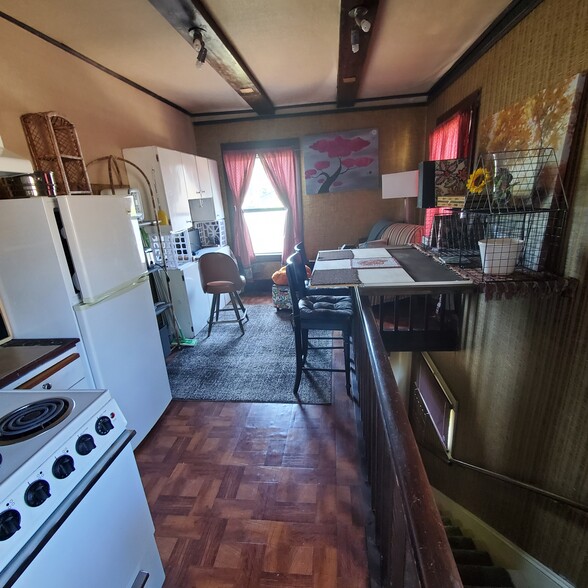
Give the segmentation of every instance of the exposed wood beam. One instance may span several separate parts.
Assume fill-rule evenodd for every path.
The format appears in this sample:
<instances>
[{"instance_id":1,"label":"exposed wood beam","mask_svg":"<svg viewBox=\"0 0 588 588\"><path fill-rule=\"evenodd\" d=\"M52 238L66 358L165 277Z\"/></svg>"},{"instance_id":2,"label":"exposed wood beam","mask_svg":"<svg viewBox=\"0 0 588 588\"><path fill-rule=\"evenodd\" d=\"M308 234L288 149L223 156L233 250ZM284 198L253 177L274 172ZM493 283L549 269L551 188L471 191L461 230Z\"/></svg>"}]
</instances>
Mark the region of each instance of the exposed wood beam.
<instances>
[{"instance_id":1,"label":"exposed wood beam","mask_svg":"<svg viewBox=\"0 0 588 588\"><path fill-rule=\"evenodd\" d=\"M353 106L357 98L369 45L378 8L378 0L341 0L338 74L337 85L337 107L348 107ZM362 31L357 25L354 19L349 14L352 9L362 6L368 10L365 17L373 25L368 32ZM359 49L355 54L352 50L351 35L353 29L357 30Z\"/></svg>"},{"instance_id":2,"label":"exposed wood beam","mask_svg":"<svg viewBox=\"0 0 588 588\"><path fill-rule=\"evenodd\" d=\"M263 88L236 49L229 40L218 23L214 20L203 3L198 0L151 0L149 1L189 44L193 45L193 39L188 31L193 27L200 27L207 52L206 61L239 95L257 114L262 115L274 114L274 106Z\"/></svg>"}]
</instances>

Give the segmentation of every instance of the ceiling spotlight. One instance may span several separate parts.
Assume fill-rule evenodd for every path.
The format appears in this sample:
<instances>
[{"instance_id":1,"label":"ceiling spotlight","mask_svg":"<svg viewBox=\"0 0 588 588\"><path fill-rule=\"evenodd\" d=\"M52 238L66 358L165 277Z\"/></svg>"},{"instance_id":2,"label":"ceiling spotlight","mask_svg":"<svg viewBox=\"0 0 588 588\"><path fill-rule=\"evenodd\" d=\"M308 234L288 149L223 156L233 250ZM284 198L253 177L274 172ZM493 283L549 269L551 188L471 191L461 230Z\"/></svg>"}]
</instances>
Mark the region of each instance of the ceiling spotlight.
<instances>
[{"instance_id":1,"label":"ceiling spotlight","mask_svg":"<svg viewBox=\"0 0 588 588\"><path fill-rule=\"evenodd\" d=\"M197 61L196 63L197 67L201 67L205 63L207 54L207 50L202 35L203 28L195 26L195 27L190 28L188 32L192 39L193 48L197 51Z\"/></svg>"},{"instance_id":2,"label":"ceiling spotlight","mask_svg":"<svg viewBox=\"0 0 588 588\"><path fill-rule=\"evenodd\" d=\"M203 43L198 53L197 58L197 64L196 62L197 67L200 67L205 63L207 54L207 50Z\"/></svg>"},{"instance_id":3,"label":"ceiling spotlight","mask_svg":"<svg viewBox=\"0 0 588 588\"><path fill-rule=\"evenodd\" d=\"M359 45L359 33L358 29L354 27L351 31L351 44L352 52L354 53L358 53L360 48Z\"/></svg>"},{"instance_id":4,"label":"ceiling spotlight","mask_svg":"<svg viewBox=\"0 0 588 588\"><path fill-rule=\"evenodd\" d=\"M365 33L369 32L371 26L371 22L365 17L368 13L368 9L362 6L359 6L354 8L349 12L349 16L354 19L357 26Z\"/></svg>"}]
</instances>

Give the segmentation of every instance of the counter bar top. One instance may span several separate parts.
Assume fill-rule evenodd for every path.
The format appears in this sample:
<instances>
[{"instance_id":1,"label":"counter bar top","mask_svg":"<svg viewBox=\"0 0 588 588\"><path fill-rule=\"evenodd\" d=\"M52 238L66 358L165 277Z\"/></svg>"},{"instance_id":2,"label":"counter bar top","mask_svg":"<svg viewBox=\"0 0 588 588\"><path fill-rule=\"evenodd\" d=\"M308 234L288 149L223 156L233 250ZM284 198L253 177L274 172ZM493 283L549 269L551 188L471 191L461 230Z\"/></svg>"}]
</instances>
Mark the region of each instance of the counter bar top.
<instances>
[{"instance_id":1,"label":"counter bar top","mask_svg":"<svg viewBox=\"0 0 588 588\"><path fill-rule=\"evenodd\" d=\"M46 362L75 347L79 339L74 338L66 339L15 339L0 346L0 389L7 386Z\"/></svg>"}]
</instances>

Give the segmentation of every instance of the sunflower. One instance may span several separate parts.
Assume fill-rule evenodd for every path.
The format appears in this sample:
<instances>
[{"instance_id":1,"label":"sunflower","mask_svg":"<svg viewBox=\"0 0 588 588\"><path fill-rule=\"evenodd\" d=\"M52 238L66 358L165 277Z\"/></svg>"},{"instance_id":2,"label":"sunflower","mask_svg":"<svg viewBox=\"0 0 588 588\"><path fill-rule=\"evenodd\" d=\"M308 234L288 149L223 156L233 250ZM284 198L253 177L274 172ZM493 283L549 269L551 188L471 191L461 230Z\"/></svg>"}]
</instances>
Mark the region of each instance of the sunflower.
<instances>
[{"instance_id":1,"label":"sunflower","mask_svg":"<svg viewBox=\"0 0 588 588\"><path fill-rule=\"evenodd\" d=\"M478 168L471 174L466 184L467 189L471 193L478 194L482 192L484 188L491 180L491 174L487 169L483 168Z\"/></svg>"}]
</instances>

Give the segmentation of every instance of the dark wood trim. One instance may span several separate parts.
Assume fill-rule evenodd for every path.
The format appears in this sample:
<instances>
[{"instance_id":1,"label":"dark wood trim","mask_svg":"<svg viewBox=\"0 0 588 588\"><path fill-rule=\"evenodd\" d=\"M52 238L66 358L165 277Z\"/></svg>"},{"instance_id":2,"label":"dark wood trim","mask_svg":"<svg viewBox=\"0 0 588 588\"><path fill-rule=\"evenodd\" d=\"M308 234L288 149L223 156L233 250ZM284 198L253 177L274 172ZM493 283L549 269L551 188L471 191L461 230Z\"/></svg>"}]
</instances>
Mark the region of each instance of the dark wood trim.
<instances>
[{"instance_id":1,"label":"dark wood trim","mask_svg":"<svg viewBox=\"0 0 588 588\"><path fill-rule=\"evenodd\" d=\"M355 104L360 86L364 68L369 50L370 42L376 22L379 0L364 0L359 3L355 0L342 0L340 8L339 43L337 85L337 107L349 107ZM362 31L356 24L354 19L348 13L359 5L367 9L366 17L371 23L370 29L367 33ZM357 30L359 51L353 54L351 47L351 38L352 30Z\"/></svg>"},{"instance_id":2,"label":"dark wood trim","mask_svg":"<svg viewBox=\"0 0 588 588\"><path fill-rule=\"evenodd\" d=\"M5 13L0 11L0 17L6 20L39 38L92 66L126 84L187 115L192 115L189 111L169 100L168 100L124 76L102 65L65 44L60 42Z\"/></svg>"},{"instance_id":3,"label":"dark wood trim","mask_svg":"<svg viewBox=\"0 0 588 588\"><path fill-rule=\"evenodd\" d=\"M231 143L225 143L221 144L221 152L238 150L241 151L246 150L265 151L282 148L289 147L293 148L295 150L299 150L299 142L298 137L294 139L281 139L257 141L250 141Z\"/></svg>"},{"instance_id":4,"label":"dark wood trim","mask_svg":"<svg viewBox=\"0 0 588 588\"><path fill-rule=\"evenodd\" d=\"M202 40L207 52L205 63L216 71L219 75L239 96L251 109L259 114L273 114L274 106L269 97L243 58L224 32L219 23L215 21L204 4L198 0L148 0L188 44L193 47L194 40L190 31L196 29L201 30ZM248 89L244 94L243 89Z\"/></svg>"},{"instance_id":5,"label":"dark wood trim","mask_svg":"<svg viewBox=\"0 0 588 588\"><path fill-rule=\"evenodd\" d=\"M192 121L193 126L205 126L219 124L225 124L239 122L255 122L267 120L274 120L284 118L292 118L309 116L332 115L338 115L350 113L364 112L395 109L422 107L427 107L429 103L423 102L412 104L403 104L380 106L365 107L361 108L356 107L346 108L340 108L336 110L330 110L285 114L275 114L271 116L244 116L241 118L237 118L222 120L217 119L205 121ZM202 116L208 116L203 114Z\"/></svg>"},{"instance_id":6,"label":"dark wood trim","mask_svg":"<svg viewBox=\"0 0 588 588\"><path fill-rule=\"evenodd\" d=\"M438 126L459 112L465 111L476 106L479 106L481 97L481 90L480 88L466 97L453 107L442 114L436 119L436 126Z\"/></svg>"},{"instance_id":7,"label":"dark wood trim","mask_svg":"<svg viewBox=\"0 0 588 588\"><path fill-rule=\"evenodd\" d=\"M492 23L486 30L438 81L429 90L429 100L432 100L455 81L497 43L504 37L520 22L526 18L543 0L514 0Z\"/></svg>"}]
</instances>

